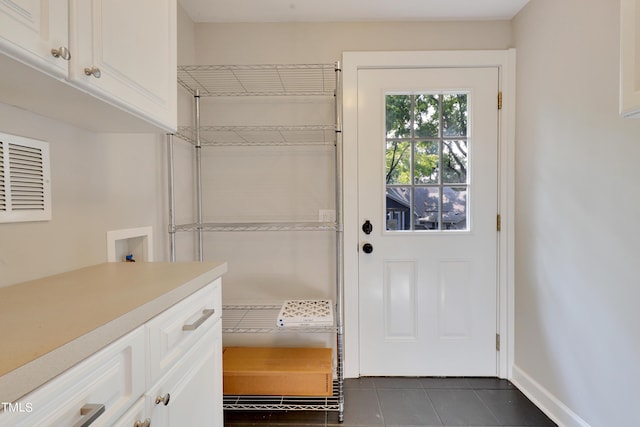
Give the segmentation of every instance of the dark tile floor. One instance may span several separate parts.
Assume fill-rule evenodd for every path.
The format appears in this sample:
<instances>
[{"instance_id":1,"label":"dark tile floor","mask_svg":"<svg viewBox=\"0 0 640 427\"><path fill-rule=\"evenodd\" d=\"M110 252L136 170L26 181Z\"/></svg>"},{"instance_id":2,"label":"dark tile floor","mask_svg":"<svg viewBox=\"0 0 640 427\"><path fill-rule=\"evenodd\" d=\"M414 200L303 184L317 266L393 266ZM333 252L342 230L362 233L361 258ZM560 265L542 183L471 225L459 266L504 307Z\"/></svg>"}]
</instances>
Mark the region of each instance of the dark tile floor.
<instances>
[{"instance_id":1,"label":"dark tile floor","mask_svg":"<svg viewBox=\"0 0 640 427\"><path fill-rule=\"evenodd\" d=\"M247 412L225 411L225 426L232 427L265 426L303 426L385 427L468 426L556 426L553 422L508 381L491 378L401 378L367 377L358 379L346 379L345 384L345 410L343 423L338 422L336 413L296 411L284 412Z\"/></svg>"}]
</instances>

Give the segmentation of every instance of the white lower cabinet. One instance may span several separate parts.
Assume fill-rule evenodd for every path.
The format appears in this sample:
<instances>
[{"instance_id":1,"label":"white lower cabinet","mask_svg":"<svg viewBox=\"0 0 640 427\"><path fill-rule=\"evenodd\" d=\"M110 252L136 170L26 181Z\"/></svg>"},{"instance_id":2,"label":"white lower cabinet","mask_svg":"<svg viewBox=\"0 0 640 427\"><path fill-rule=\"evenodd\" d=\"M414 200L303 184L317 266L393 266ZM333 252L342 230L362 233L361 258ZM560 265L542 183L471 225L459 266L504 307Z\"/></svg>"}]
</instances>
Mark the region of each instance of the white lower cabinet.
<instances>
[{"instance_id":1,"label":"white lower cabinet","mask_svg":"<svg viewBox=\"0 0 640 427\"><path fill-rule=\"evenodd\" d=\"M184 427L205 425L211 427L223 427L222 385L222 358L220 300L221 279L211 283L136 329L14 403L0 412L0 427L54 426L59 427L104 427L108 426L129 427L174 426Z\"/></svg>"},{"instance_id":2,"label":"white lower cabinet","mask_svg":"<svg viewBox=\"0 0 640 427\"><path fill-rule=\"evenodd\" d=\"M144 402L144 398L140 398L120 419L113 424L113 427L151 427L151 422L150 418L146 417L146 414Z\"/></svg>"},{"instance_id":3,"label":"white lower cabinet","mask_svg":"<svg viewBox=\"0 0 640 427\"><path fill-rule=\"evenodd\" d=\"M0 426L7 427L47 426L68 427L86 425L91 417L95 420L89 424L93 427L110 426L124 414L145 391L145 336L144 327L140 327L93 355L16 402L17 406L0 414Z\"/></svg>"},{"instance_id":4,"label":"white lower cabinet","mask_svg":"<svg viewBox=\"0 0 640 427\"><path fill-rule=\"evenodd\" d=\"M145 405L153 426L169 427L184 426L222 426L222 403L221 364L221 356L222 352L220 334L214 328L206 333L198 344L182 360L145 395ZM220 326L219 320L216 327Z\"/></svg>"},{"instance_id":5,"label":"white lower cabinet","mask_svg":"<svg viewBox=\"0 0 640 427\"><path fill-rule=\"evenodd\" d=\"M210 285L194 294L147 323L147 331L149 350L147 378L152 381L145 396L146 415L151 421L153 426L173 427L206 426L223 426L222 397L221 288L221 280L217 279Z\"/></svg>"},{"instance_id":6,"label":"white lower cabinet","mask_svg":"<svg viewBox=\"0 0 640 427\"><path fill-rule=\"evenodd\" d=\"M215 323L221 316L221 279L217 279L210 285L202 289L165 311L148 322L145 327L148 341L149 351L147 367L148 387L152 386L164 375L200 340L202 335L213 327Z\"/></svg>"}]
</instances>

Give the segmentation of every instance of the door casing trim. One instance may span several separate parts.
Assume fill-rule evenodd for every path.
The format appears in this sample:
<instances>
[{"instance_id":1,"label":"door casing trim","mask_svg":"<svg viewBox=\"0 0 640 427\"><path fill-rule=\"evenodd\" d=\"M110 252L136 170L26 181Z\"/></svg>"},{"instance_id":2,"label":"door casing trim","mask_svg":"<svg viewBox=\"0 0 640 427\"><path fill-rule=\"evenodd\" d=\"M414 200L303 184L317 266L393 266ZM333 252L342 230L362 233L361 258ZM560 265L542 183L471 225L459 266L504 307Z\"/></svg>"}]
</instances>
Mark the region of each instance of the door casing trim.
<instances>
[{"instance_id":1,"label":"door casing trim","mask_svg":"<svg viewBox=\"0 0 640 427\"><path fill-rule=\"evenodd\" d=\"M463 68L494 67L498 69L498 88L503 93L502 108L498 113L498 203L497 212L501 217L501 230L498 234L498 291L496 332L500 335L500 348L497 359L497 375L502 378L512 378L514 348L514 182L515 114L515 74L516 54L515 49L501 50L453 51L345 52L342 56L342 89L343 172L344 270L344 331L345 345L344 374L347 379L360 377L359 330L358 255L359 246L357 125L358 69L400 68Z\"/></svg>"}]
</instances>

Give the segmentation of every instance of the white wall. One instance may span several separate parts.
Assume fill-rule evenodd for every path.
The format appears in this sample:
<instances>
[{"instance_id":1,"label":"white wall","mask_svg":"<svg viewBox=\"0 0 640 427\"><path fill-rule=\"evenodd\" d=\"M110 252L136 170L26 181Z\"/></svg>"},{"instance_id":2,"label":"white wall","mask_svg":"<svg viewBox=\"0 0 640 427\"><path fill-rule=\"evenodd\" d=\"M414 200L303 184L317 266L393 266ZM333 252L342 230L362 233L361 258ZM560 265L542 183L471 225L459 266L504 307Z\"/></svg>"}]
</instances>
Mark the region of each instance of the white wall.
<instances>
[{"instance_id":1,"label":"white wall","mask_svg":"<svg viewBox=\"0 0 640 427\"><path fill-rule=\"evenodd\" d=\"M148 226L153 226L155 260L166 260L166 169L157 166L166 164L163 135L141 134L100 134L87 131L0 103L0 131L50 142L52 194L52 220L44 222L16 223L0 224L0 287L89 265L107 261L106 231Z\"/></svg>"},{"instance_id":2,"label":"white wall","mask_svg":"<svg viewBox=\"0 0 640 427\"><path fill-rule=\"evenodd\" d=\"M618 114L618 59L619 3L611 0L534 0L514 19L514 33L518 55L516 187L516 347L514 377L566 425L617 426L640 426L640 415L637 411L640 375L640 312L637 307L640 297L639 261L640 257L640 202L638 188L640 181L640 120L621 119Z\"/></svg>"},{"instance_id":3,"label":"white wall","mask_svg":"<svg viewBox=\"0 0 640 427\"><path fill-rule=\"evenodd\" d=\"M429 23L411 22L398 23L390 22L326 23L274 23L244 24L196 24L196 54L198 63L206 64L331 63L340 59L343 51L395 50L500 49L511 47L511 24L506 21L488 21L484 22L433 22Z\"/></svg>"},{"instance_id":4,"label":"white wall","mask_svg":"<svg viewBox=\"0 0 640 427\"><path fill-rule=\"evenodd\" d=\"M194 149L192 145L176 137L174 137L174 176L175 220L176 224L187 224L195 221ZM178 65L187 65L195 63L195 25L178 2L177 12L178 16L177 30L178 34L178 45L177 61ZM176 249L176 261L195 261L196 242L194 233L181 233L175 233ZM193 97L178 84L178 122L179 126L193 125Z\"/></svg>"},{"instance_id":5,"label":"white wall","mask_svg":"<svg viewBox=\"0 0 640 427\"><path fill-rule=\"evenodd\" d=\"M196 24L196 61L200 64L332 63L339 60L344 51L454 49L503 49L511 46L511 23L498 22L378 23L271 23L249 24ZM333 180L331 151L320 150L302 155L299 150L261 149L250 151L239 148L204 152L205 219L244 217L253 220L284 219L288 212L297 220L317 220L317 209L334 207L332 192ZM205 257L226 259L230 263L223 294L224 299L258 298L278 300L293 298L318 298L332 296L335 280L334 233L318 232L292 233L269 232L252 234L234 233L220 233L205 236ZM241 101L238 109L227 102L221 106L204 106L208 101L203 101L203 124L266 124L265 117L279 114L269 101L260 101L258 109L242 116L246 101ZM298 101L295 113L276 117L270 124L322 124L333 121L325 108ZM275 196L275 201L261 194L262 189ZM262 179L256 171L260 166L264 172ZM305 192L305 185L312 189ZM238 206L244 207L238 214Z\"/></svg>"}]
</instances>

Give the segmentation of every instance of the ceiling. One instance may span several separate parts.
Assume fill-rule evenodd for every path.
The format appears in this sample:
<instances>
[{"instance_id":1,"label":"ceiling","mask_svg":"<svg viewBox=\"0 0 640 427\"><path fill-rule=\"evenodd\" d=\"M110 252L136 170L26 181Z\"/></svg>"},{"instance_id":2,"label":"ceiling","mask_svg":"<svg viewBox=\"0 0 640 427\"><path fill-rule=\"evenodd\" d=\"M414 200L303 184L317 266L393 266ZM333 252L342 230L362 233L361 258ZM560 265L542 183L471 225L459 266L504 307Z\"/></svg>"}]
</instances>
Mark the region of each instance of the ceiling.
<instances>
[{"instance_id":1,"label":"ceiling","mask_svg":"<svg viewBox=\"0 0 640 427\"><path fill-rule=\"evenodd\" d=\"M475 20L508 20L514 17L526 4L529 0L178 0L194 22L216 22L220 23L241 22L339 22L362 21L414 21Z\"/></svg>"}]
</instances>

